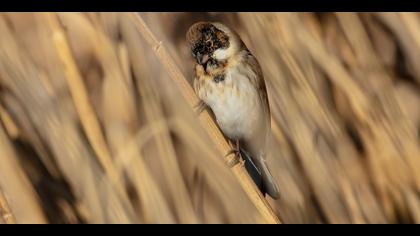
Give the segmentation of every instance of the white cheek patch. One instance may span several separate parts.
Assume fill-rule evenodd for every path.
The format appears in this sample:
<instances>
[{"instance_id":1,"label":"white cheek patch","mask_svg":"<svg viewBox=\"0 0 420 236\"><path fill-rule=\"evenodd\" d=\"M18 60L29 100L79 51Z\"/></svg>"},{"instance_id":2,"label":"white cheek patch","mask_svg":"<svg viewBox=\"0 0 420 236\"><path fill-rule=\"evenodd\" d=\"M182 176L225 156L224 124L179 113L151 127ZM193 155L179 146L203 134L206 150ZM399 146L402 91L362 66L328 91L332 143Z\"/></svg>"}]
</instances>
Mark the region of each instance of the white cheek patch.
<instances>
[{"instance_id":1,"label":"white cheek patch","mask_svg":"<svg viewBox=\"0 0 420 236\"><path fill-rule=\"evenodd\" d=\"M214 51L213 56L216 60L225 60L232 56L236 53L237 49L237 47L234 42L233 44L232 41L228 47L229 48L220 48Z\"/></svg>"},{"instance_id":2,"label":"white cheek patch","mask_svg":"<svg viewBox=\"0 0 420 236\"><path fill-rule=\"evenodd\" d=\"M216 49L218 50L214 51L213 56L216 60L225 60L232 54L230 49L230 47L226 49Z\"/></svg>"}]
</instances>

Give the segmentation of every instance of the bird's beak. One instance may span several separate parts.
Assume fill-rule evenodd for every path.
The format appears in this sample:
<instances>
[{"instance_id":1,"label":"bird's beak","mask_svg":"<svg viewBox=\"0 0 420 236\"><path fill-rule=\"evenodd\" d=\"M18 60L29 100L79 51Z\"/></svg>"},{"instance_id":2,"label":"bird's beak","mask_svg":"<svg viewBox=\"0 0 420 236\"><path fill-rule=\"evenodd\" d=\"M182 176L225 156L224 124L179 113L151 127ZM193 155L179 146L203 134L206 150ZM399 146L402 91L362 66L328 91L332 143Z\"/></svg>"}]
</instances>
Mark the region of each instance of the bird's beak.
<instances>
[{"instance_id":1,"label":"bird's beak","mask_svg":"<svg viewBox=\"0 0 420 236\"><path fill-rule=\"evenodd\" d=\"M202 65L206 63L208 60L208 55L204 54L206 55L202 55L201 53L197 52L196 57L197 63Z\"/></svg>"}]
</instances>

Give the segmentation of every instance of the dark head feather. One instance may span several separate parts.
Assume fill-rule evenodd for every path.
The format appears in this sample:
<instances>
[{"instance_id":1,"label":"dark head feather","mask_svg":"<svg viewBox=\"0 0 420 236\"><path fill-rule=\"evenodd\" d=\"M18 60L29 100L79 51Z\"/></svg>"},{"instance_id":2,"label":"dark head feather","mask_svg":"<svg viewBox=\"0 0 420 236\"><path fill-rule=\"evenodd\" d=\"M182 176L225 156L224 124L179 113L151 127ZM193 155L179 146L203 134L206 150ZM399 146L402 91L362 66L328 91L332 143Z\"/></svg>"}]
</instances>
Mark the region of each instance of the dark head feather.
<instances>
[{"instance_id":1,"label":"dark head feather","mask_svg":"<svg viewBox=\"0 0 420 236\"><path fill-rule=\"evenodd\" d=\"M227 48L229 45L229 37L226 33L219 29L209 22L198 22L191 26L187 32L186 37L193 54L195 55L198 53L202 55L211 55L215 51L220 48Z\"/></svg>"}]
</instances>

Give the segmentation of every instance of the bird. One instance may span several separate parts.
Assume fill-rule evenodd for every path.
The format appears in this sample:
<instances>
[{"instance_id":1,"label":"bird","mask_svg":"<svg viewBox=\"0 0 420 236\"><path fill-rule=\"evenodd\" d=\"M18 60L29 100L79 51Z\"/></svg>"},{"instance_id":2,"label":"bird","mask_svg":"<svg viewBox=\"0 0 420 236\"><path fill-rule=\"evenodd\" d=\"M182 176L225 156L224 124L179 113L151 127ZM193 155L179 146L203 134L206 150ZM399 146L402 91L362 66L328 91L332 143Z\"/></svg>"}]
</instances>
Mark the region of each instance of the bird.
<instances>
[{"instance_id":1,"label":"bird","mask_svg":"<svg viewBox=\"0 0 420 236\"><path fill-rule=\"evenodd\" d=\"M271 120L268 96L262 70L259 63L236 32L219 22L197 22L187 30L186 39L193 58L195 58L193 87L195 92L200 99L202 105L211 108L221 132L237 147L233 149L243 161L246 169L264 196L267 194L274 199L279 199L279 190L275 180L268 167L266 160L268 146L271 135Z\"/></svg>"}]
</instances>

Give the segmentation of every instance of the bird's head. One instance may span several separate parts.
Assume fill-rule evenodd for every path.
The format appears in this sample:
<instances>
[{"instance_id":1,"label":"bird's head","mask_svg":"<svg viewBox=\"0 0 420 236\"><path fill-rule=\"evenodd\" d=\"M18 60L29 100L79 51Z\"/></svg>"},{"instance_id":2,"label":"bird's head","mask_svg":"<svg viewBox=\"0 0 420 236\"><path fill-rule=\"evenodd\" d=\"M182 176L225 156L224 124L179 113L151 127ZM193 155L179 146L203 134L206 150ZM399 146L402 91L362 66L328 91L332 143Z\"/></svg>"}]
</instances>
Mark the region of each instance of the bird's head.
<instances>
[{"instance_id":1,"label":"bird's head","mask_svg":"<svg viewBox=\"0 0 420 236\"><path fill-rule=\"evenodd\" d=\"M225 60L235 54L239 49L239 44L237 35L227 27L220 23L202 22L198 22L191 26L187 32L186 37L187 41L189 44L192 53L196 60L198 64L204 65L209 59L213 59L217 61Z\"/></svg>"}]
</instances>

